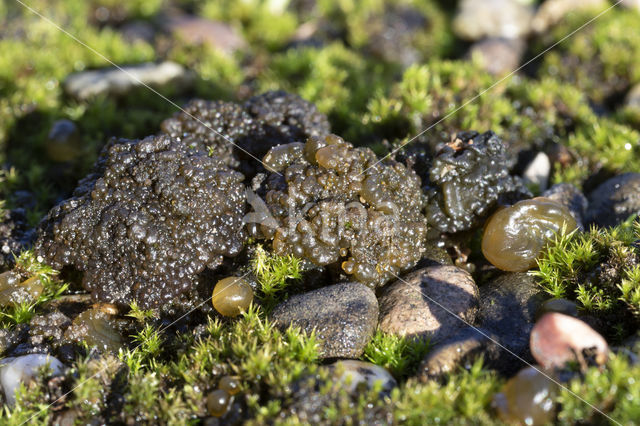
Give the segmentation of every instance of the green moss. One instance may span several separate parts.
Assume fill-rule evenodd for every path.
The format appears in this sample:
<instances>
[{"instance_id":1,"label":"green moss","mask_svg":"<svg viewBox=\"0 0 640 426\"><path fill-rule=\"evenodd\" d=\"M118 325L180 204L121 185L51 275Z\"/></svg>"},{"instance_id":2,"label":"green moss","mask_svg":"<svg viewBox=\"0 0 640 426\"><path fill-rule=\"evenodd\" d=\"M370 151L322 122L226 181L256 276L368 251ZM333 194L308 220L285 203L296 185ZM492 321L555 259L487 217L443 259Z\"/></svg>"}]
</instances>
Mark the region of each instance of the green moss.
<instances>
[{"instance_id":1,"label":"green moss","mask_svg":"<svg viewBox=\"0 0 640 426\"><path fill-rule=\"evenodd\" d=\"M91 111L91 106L75 104L63 96L61 84L68 74L89 68L110 65L106 61L53 26L17 4L12 2L8 19L0 24L10 34L17 33L19 37L4 37L0 39L0 49L3 53L0 57L0 163L7 161L18 170L16 187L28 190L35 194L37 205L30 216L36 223L62 191L65 195L90 166L104 135L110 135L110 131L120 132L123 126L113 126L114 122L125 123L122 110L112 119L118 106L104 108L104 102L96 107L93 117L85 117L80 128L86 151L75 164L65 168L62 175L50 176L52 166L44 149L51 124L58 118L78 118L87 110ZM97 29L88 24L89 4L81 0L48 2L39 0L29 4L90 46L116 63L123 64L153 60L154 53L152 47L142 42L129 43L110 28ZM139 131L140 114L148 116L149 112L141 108L138 115L133 110L129 116Z\"/></svg>"},{"instance_id":2,"label":"green moss","mask_svg":"<svg viewBox=\"0 0 640 426\"><path fill-rule=\"evenodd\" d=\"M418 366L430 348L429 342L425 340L415 340L386 333L378 329L371 340L365 348L364 352L363 359L385 368L397 379L404 379L414 374Z\"/></svg>"},{"instance_id":3,"label":"green moss","mask_svg":"<svg viewBox=\"0 0 640 426\"><path fill-rule=\"evenodd\" d=\"M490 406L493 394L498 391L501 381L496 375L482 369L482 362L478 360L468 371L464 370L453 374L445 385L440 385L436 382L421 383L411 380L405 386L395 389L391 397L394 410L394 419L398 422L409 424L432 424L436 423L447 424L496 424L496 419L492 416Z\"/></svg>"},{"instance_id":4,"label":"green moss","mask_svg":"<svg viewBox=\"0 0 640 426\"><path fill-rule=\"evenodd\" d=\"M421 13L425 23L414 33L397 36L396 42L412 46L418 53L417 61L434 56L445 56L451 53L454 45L454 38L450 30L448 17L436 2L430 1L398 0L389 1L375 0L356 1L352 0L320 0L317 5L316 15L324 17L338 34L343 34L348 45L359 49L366 48L370 49L377 41L371 37L383 30L387 24L384 19L396 19L393 13L404 11L415 19ZM407 46L395 46L399 49L405 49Z\"/></svg>"},{"instance_id":5,"label":"green moss","mask_svg":"<svg viewBox=\"0 0 640 426\"><path fill-rule=\"evenodd\" d=\"M283 89L297 94L316 105L320 111L328 114L332 124L332 130L348 139L366 143L360 135L362 134L361 123L368 102L372 95L383 90L385 83L393 73L393 67L367 60L361 55L347 48L340 43L334 43L322 48L310 48L291 49L273 56L268 68L258 79L260 91Z\"/></svg>"},{"instance_id":6,"label":"green moss","mask_svg":"<svg viewBox=\"0 0 640 426\"><path fill-rule=\"evenodd\" d=\"M252 46L266 47L274 50L284 45L292 36L298 25L297 17L291 12L287 10L288 1L268 0L247 0L243 1L225 0L207 0L201 7L201 12L203 16L225 22L235 26L241 31Z\"/></svg>"},{"instance_id":7,"label":"green moss","mask_svg":"<svg viewBox=\"0 0 640 426\"><path fill-rule=\"evenodd\" d=\"M453 133L464 130L495 131L509 147L510 154L515 157L520 150L550 150L555 144L565 145L574 160L569 164L556 164L552 183L567 182L580 186L592 174L603 169L610 173L618 173L640 169L637 141L640 137L637 131L610 118L599 117L590 109L588 100L580 90L550 77L537 81L519 77L500 82L471 63L458 61L433 61L427 65L413 66L406 70L401 80L392 86L388 93L379 94L370 100L362 124L379 138L395 141L396 147L424 132L407 146L408 151L421 147L429 152L439 143L448 141Z\"/></svg>"},{"instance_id":8,"label":"green moss","mask_svg":"<svg viewBox=\"0 0 640 426\"><path fill-rule=\"evenodd\" d=\"M292 283L302 278L302 261L292 255L282 256L267 252L259 244L255 250L254 256L251 262L253 273L258 281L260 292L260 297L267 310L275 305L282 297L282 292Z\"/></svg>"},{"instance_id":9,"label":"green moss","mask_svg":"<svg viewBox=\"0 0 640 426\"><path fill-rule=\"evenodd\" d=\"M605 372L595 367L589 369L584 376L576 378L567 385L568 389L561 389L556 400L557 404L561 407L557 418L559 424L567 425L572 424L606 424L611 422L594 409L579 399L575 395L579 396L620 424L629 425L635 424L640 416L640 383L638 379L640 372L640 365L636 363L631 363L624 354L619 355L611 354L611 358L608 363ZM640 346L636 346L635 352L640 351Z\"/></svg>"},{"instance_id":10,"label":"green moss","mask_svg":"<svg viewBox=\"0 0 640 426\"><path fill-rule=\"evenodd\" d=\"M544 56L540 74L554 77L583 91L595 102L602 103L622 94L630 85L640 81L640 33L628 29L640 27L640 14L617 8L608 12L560 44ZM594 16L594 13L575 13L568 15L562 24L553 29L549 35L548 44L559 41L573 30L586 22Z\"/></svg>"},{"instance_id":11,"label":"green moss","mask_svg":"<svg viewBox=\"0 0 640 426\"><path fill-rule=\"evenodd\" d=\"M21 253L16 259L16 264L13 271L21 275L22 281L32 278L36 278L43 287L41 292L35 300L32 300L15 303L15 302L3 307L0 311L0 328L10 328L18 324L28 323L35 314L38 313L40 307L47 302L57 299L67 290L68 284L61 281L58 277L58 272L38 260L32 250L28 250Z\"/></svg>"},{"instance_id":12,"label":"green moss","mask_svg":"<svg viewBox=\"0 0 640 426\"><path fill-rule=\"evenodd\" d=\"M576 301L580 310L603 319L610 338L619 339L635 330L640 322L640 260L635 242L640 236L640 222L628 222L611 229L593 228L587 232L577 232L564 236L559 236L544 252L539 261L539 270L533 272L546 292L555 297L569 298Z\"/></svg>"}]
</instances>

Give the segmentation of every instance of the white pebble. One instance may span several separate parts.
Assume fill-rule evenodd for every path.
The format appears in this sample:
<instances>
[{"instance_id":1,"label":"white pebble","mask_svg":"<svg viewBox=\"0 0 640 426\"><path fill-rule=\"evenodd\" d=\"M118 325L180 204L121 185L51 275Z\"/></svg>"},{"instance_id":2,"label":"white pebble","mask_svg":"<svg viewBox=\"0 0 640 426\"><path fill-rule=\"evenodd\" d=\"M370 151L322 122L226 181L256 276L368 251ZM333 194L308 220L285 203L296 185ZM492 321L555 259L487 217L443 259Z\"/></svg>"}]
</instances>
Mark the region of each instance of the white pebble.
<instances>
[{"instance_id":1,"label":"white pebble","mask_svg":"<svg viewBox=\"0 0 640 426\"><path fill-rule=\"evenodd\" d=\"M42 366L48 365L50 369L51 375L58 375L62 373L64 369L63 364L55 357L45 354L31 354L17 357L10 357L0 360L0 388L4 394L7 404L11 406L15 404L15 392L22 383L27 384L33 380Z\"/></svg>"}]
</instances>

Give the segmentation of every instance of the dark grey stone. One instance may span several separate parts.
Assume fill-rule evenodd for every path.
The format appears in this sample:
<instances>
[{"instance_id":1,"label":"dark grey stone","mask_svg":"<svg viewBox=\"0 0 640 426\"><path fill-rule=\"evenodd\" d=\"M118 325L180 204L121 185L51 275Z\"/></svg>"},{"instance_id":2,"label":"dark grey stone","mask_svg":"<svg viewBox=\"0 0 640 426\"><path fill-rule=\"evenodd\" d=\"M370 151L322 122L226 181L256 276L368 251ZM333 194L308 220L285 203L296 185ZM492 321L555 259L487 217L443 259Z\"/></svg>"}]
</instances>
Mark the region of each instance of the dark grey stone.
<instances>
[{"instance_id":1,"label":"dark grey stone","mask_svg":"<svg viewBox=\"0 0 640 426\"><path fill-rule=\"evenodd\" d=\"M624 221L631 215L640 213L640 173L626 173L610 179L606 181L589 194L589 207L587 217L587 222L595 224L602 227L609 227L617 225Z\"/></svg>"},{"instance_id":2,"label":"dark grey stone","mask_svg":"<svg viewBox=\"0 0 640 426\"><path fill-rule=\"evenodd\" d=\"M459 330L457 334L440 343L429 352L422 361L417 373L417 377L424 382L431 380L440 380L460 367L469 368L481 355L487 368L494 368L506 374L517 371L522 366L522 362L495 343L498 337L485 329L468 326Z\"/></svg>"},{"instance_id":3,"label":"dark grey stone","mask_svg":"<svg viewBox=\"0 0 640 426\"><path fill-rule=\"evenodd\" d=\"M315 329L316 334L321 340L321 358L357 358L362 354L366 345L373 335L378 321L378 303L373 291L364 285L357 283L340 283L306 293L297 295L278 305L271 314L271 318L279 328L286 328L292 325L299 327L308 333Z\"/></svg>"},{"instance_id":4,"label":"dark grey stone","mask_svg":"<svg viewBox=\"0 0 640 426\"><path fill-rule=\"evenodd\" d=\"M554 185L550 188L542 193L542 196L555 201L566 207L570 212L576 221L580 229L584 229L584 220L588 205L587 199L579 189L573 185L568 183L562 183Z\"/></svg>"},{"instance_id":5,"label":"dark grey stone","mask_svg":"<svg viewBox=\"0 0 640 426\"><path fill-rule=\"evenodd\" d=\"M534 278L526 273L504 273L480 288L480 307L478 317L478 323L484 328L495 334L501 344L520 356L530 359L529 350L529 335L534 324L536 313L546 298Z\"/></svg>"}]
</instances>

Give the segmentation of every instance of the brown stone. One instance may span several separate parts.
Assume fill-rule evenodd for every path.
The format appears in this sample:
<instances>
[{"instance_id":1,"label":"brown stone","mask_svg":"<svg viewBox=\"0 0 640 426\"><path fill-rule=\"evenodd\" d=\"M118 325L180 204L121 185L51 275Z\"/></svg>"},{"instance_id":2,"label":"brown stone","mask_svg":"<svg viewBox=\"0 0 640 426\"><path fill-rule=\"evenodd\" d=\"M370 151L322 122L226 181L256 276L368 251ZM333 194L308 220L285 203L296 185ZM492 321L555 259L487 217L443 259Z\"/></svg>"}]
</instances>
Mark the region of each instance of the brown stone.
<instances>
[{"instance_id":1,"label":"brown stone","mask_svg":"<svg viewBox=\"0 0 640 426\"><path fill-rule=\"evenodd\" d=\"M478 305L478 290L472 277L468 272L458 267L446 265L441 265L420 269L393 283L388 286L379 300L380 306L380 328L387 333L403 336L423 338L430 338L432 342L440 341L455 333L459 329L465 326L465 322L474 322Z\"/></svg>"}]
</instances>

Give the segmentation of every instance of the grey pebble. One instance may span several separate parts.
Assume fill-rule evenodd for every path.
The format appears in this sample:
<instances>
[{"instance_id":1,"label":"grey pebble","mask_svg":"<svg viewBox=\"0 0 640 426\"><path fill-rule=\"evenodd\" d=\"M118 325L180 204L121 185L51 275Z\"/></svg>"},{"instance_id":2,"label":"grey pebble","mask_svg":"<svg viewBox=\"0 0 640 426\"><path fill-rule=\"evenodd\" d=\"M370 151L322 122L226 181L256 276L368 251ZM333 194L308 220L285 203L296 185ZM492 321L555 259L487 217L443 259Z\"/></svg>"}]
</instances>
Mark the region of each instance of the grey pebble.
<instances>
[{"instance_id":1,"label":"grey pebble","mask_svg":"<svg viewBox=\"0 0 640 426\"><path fill-rule=\"evenodd\" d=\"M73 73L67 77L63 84L65 92L70 96L79 100L85 100L100 95L107 95L114 96L126 94L134 88L145 85L159 87L168 85L187 86L192 82L193 78L192 74L179 64L167 61L158 64L154 63L147 63L131 66L126 66L119 68L110 68Z\"/></svg>"},{"instance_id":2,"label":"grey pebble","mask_svg":"<svg viewBox=\"0 0 640 426\"><path fill-rule=\"evenodd\" d=\"M340 283L293 296L275 307L270 318L281 328L286 328L292 325L299 327L308 333L315 330L317 336L320 340L321 358L356 358L362 355L365 347L373 335L378 321L378 303L374 292L364 285L357 283Z\"/></svg>"}]
</instances>

